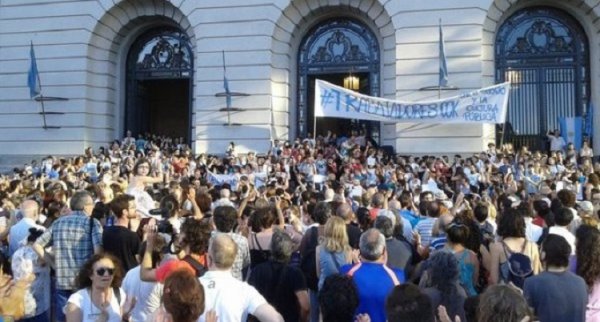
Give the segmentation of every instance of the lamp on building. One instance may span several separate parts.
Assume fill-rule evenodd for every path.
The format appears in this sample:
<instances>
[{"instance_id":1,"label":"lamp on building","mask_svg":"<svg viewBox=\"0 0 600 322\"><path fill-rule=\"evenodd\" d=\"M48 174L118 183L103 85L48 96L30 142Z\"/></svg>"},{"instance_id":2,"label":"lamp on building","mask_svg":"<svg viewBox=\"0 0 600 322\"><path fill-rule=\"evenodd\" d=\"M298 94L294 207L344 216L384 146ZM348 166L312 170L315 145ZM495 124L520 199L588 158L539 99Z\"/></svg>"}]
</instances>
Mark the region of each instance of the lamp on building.
<instances>
[{"instance_id":1,"label":"lamp on building","mask_svg":"<svg viewBox=\"0 0 600 322\"><path fill-rule=\"evenodd\" d=\"M343 87L350 90L358 90L360 87L360 81L359 77L352 75L352 73L349 74L349 75L345 77L343 83Z\"/></svg>"}]
</instances>

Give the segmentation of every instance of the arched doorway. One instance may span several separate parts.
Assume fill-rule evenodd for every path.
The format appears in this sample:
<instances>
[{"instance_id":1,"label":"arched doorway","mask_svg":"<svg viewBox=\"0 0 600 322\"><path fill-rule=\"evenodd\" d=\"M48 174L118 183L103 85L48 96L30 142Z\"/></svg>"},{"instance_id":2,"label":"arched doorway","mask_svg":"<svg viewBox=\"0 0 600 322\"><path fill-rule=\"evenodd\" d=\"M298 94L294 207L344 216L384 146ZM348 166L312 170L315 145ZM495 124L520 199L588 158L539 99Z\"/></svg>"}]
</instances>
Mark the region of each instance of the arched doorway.
<instances>
[{"instance_id":1,"label":"arched doorway","mask_svg":"<svg viewBox=\"0 0 600 322\"><path fill-rule=\"evenodd\" d=\"M348 18L335 18L321 22L310 30L302 41L298 57L298 106L297 110L298 136L303 137L314 133L314 102L315 80L321 79L340 86L344 86L344 79L351 76L358 80L359 84L353 89L366 95L379 96L380 90L380 51L377 39L372 31L362 23L356 20ZM352 120L332 118L317 118L316 123L316 133L326 135L328 130L338 134L349 134L350 130L363 130L378 143L380 134L380 122Z\"/></svg>"},{"instance_id":2,"label":"arched doorway","mask_svg":"<svg viewBox=\"0 0 600 322\"><path fill-rule=\"evenodd\" d=\"M500 142L502 135L506 142L511 142L517 146L528 145L531 149L546 150L546 133L559 128L558 117L582 116L589 101L589 73L588 40L580 24L571 16L557 9L548 7L533 7L518 11L506 20L498 30L495 46L496 66L496 82L512 81L512 85L505 133L500 133L497 138Z\"/></svg>"},{"instance_id":3,"label":"arched doorway","mask_svg":"<svg viewBox=\"0 0 600 322\"><path fill-rule=\"evenodd\" d=\"M140 36L130 48L127 60L127 96L125 114L125 130L131 130L134 134L147 133L165 135L175 138L183 137L186 142L190 144L193 67L193 54L188 38L182 31L171 27L161 27L149 31Z\"/></svg>"}]
</instances>

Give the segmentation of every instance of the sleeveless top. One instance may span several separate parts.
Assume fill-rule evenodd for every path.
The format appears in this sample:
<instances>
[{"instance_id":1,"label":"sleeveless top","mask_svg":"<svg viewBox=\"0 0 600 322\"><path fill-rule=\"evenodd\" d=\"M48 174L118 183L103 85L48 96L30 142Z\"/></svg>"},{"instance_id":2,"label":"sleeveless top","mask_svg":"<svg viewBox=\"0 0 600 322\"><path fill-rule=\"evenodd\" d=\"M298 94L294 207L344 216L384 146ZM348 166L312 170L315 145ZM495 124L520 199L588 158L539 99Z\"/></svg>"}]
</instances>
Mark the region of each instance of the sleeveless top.
<instances>
[{"instance_id":1,"label":"sleeveless top","mask_svg":"<svg viewBox=\"0 0 600 322\"><path fill-rule=\"evenodd\" d=\"M340 267L346 264L346 257L345 252L331 252L327 250L321 246L319 253L319 260L320 272L318 284L318 289L320 290L326 278L331 275L339 273Z\"/></svg>"},{"instance_id":2,"label":"sleeveless top","mask_svg":"<svg viewBox=\"0 0 600 322\"><path fill-rule=\"evenodd\" d=\"M469 262L469 252L466 248L460 255L455 254L458 258L459 262L460 276L460 283L466 291L468 296L476 296L477 292L473 284L473 278L475 267L473 263Z\"/></svg>"},{"instance_id":3,"label":"sleeveless top","mask_svg":"<svg viewBox=\"0 0 600 322\"><path fill-rule=\"evenodd\" d=\"M250 267L253 268L259 264L266 262L269 260L271 254L270 250L263 250L257 238L256 233L252 234L254 241L254 243L258 249L250 249L249 251L251 264L250 262Z\"/></svg>"}]
</instances>

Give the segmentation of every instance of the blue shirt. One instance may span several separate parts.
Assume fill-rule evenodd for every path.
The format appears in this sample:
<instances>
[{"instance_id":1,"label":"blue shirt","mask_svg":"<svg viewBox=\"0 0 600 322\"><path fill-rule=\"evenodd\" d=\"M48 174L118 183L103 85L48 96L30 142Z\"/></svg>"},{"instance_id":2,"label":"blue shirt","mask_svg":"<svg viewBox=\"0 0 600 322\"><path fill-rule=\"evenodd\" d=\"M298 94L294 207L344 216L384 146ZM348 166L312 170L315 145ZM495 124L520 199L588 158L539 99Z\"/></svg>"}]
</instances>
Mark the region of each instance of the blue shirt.
<instances>
[{"instance_id":1,"label":"blue shirt","mask_svg":"<svg viewBox=\"0 0 600 322\"><path fill-rule=\"evenodd\" d=\"M402 209L399 213L402 217L408 220L413 228L418 224L421 219L421 218L411 211L406 209Z\"/></svg>"},{"instance_id":2,"label":"blue shirt","mask_svg":"<svg viewBox=\"0 0 600 322\"><path fill-rule=\"evenodd\" d=\"M357 286L359 297L359 305L355 314L361 314L365 313L369 314L372 322L386 322L385 306L385 302L388 295L395 286L395 284L389 273L394 273L399 283L405 283L404 271L396 268L390 268L380 263L370 263L364 262L356 265L361 266L353 272L352 276ZM340 274L347 274L355 265L349 264L341 267Z\"/></svg>"}]
</instances>

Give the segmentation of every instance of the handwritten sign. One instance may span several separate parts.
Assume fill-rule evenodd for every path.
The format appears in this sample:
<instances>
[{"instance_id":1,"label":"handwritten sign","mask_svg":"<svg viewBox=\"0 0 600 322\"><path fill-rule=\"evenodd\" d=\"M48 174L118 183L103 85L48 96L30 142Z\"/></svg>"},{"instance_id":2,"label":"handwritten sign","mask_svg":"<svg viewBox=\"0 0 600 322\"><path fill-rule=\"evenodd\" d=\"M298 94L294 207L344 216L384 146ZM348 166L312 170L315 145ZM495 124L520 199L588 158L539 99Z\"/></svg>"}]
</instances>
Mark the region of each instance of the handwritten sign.
<instances>
[{"instance_id":1,"label":"handwritten sign","mask_svg":"<svg viewBox=\"0 0 600 322\"><path fill-rule=\"evenodd\" d=\"M315 105L315 117L330 117L356 119L388 122L437 123L505 123L507 107L510 85L508 82L484 88L457 96L440 100L417 102L406 102L396 101L360 94L321 80L316 80Z\"/></svg>"}]
</instances>

